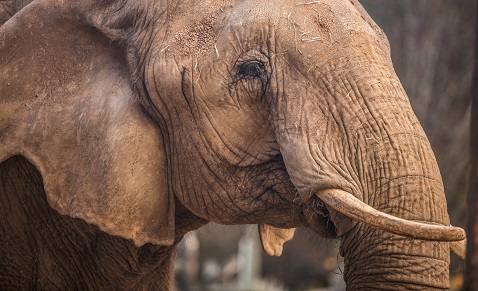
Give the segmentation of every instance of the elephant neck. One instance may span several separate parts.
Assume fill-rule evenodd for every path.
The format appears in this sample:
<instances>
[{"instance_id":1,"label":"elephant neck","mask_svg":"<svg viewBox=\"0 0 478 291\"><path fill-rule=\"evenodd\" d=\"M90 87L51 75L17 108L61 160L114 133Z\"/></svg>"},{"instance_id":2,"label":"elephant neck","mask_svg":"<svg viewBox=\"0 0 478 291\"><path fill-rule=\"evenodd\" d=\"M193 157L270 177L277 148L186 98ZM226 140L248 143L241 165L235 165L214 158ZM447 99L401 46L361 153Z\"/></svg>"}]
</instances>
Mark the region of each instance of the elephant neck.
<instances>
[{"instance_id":1,"label":"elephant neck","mask_svg":"<svg viewBox=\"0 0 478 291\"><path fill-rule=\"evenodd\" d=\"M173 290L176 244L166 247L156 246L148 244L138 248L129 240L109 235L79 219L61 215L49 206L43 188L41 175L32 164L22 157L16 156L0 163L0 217L3 227L0 238L0 289L20 289L103 290L129 290L134 289Z\"/></svg>"},{"instance_id":2,"label":"elephant neck","mask_svg":"<svg viewBox=\"0 0 478 291\"><path fill-rule=\"evenodd\" d=\"M176 243L179 243L188 232L196 230L205 225L210 222L209 221L193 214L190 210L185 207L177 197L175 197L175 229Z\"/></svg>"}]
</instances>

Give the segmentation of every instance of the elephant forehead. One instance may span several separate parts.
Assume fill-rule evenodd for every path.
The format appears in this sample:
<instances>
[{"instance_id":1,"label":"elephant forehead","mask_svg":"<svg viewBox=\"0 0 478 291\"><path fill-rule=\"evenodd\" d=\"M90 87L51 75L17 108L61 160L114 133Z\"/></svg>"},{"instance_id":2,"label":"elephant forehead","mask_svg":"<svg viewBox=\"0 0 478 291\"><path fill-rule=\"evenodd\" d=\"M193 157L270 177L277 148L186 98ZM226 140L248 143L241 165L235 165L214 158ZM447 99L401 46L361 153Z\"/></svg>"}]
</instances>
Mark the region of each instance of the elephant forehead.
<instances>
[{"instance_id":1,"label":"elephant forehead","mask_svg":"<svg viewBox=\"0 0 478 291\"><path fill-rule=\"evenodd\" d=\"M196 55L200 52L204 52L213 48L217 38L217 30L225 25L225 13L228 7L233 7L235 0L224 0L220 1L214 0L207 0L203 1L182 1L178 3L174 10L168 12L171 20L168 24L171 33L166 34L170 41L165 45L174 47L179 50L181 55ZM164 39L162 33L160 39Z\"/></svg>"},{"instance_id":2,"label":"elephant forehead","mask_svg":"<svg viewBox=\"0 0 478 291\"><path fill-rule=\"evenodd\" d=\"M261 2L257 1L252 1L225 0L221 1L194 1L179 8L173 23L170 24L172 33L168 44L175 48L175 51L179 51L181 55L196 55L199 53L206 53L217 49L217 44L220 33L224 36L224 31L228 36L228 40L238 36L244 37L240 35L234 36L232 32L237 31L237 28L245 28L251 30L257 30L258 27L270 25L273 19L277 19L280 15L279 2L277 7L270 1ZM185 5L188 1L183 2Z\"/></svg>"},{"instance_id":3,"label":"elephant forehead","mask_svg":"<svg viewBox=\"0 0 478 291\"><path fill-rule=\"evenodd\" d=\"M197 3L191 3L183 6L182 11L171 26L170 44L178 48L182 55L195 55L199 53L211 52L217 49L219 33L226 31L231 37L238 37L230 33L239 30L249 30L248 35L253 34L258 28L272 27L279 28L282 32L279 36L281 42L294 47L316 45L321 43L326 47L343 40L353 38L355 34L359 37L366 37L375 42L382 43L387 47L387 42L382 32L373 22L357 1L341 0L282 0L278 1L234 0L225 0L223 1L201 1Z\"/></svg>"},{"instance_id":4,"label":"elephant forehead","mask_svg":"<svg viewBox=\"0 0 478 291\"><path fill-rule=\"evenodd\" d=\"M358 2L345 0L341 0L337 1L333 0L305 0L307 1L299 0L296 4L289 5L286 10L281 13L286 15L286 19L281 27L285 29L285 33L293 32L294 47L303 46L316 46L321 43L329 47L344 40L353 39L356 35L362 38L364 37L372 41L377 42L383 41L383 35L381 31L373 22L363 9Z\"/></svg>"},{"instance_id":5,"label":"elephant forehead","mask_svg":"<svg viewBox=\"0 0 478 291\"><path fill-rule=\"evenodd\" d=\"M172 40L172 43L179 47L182 55L189 55L203 51L203 52L214 46L216 40L216 36L214 34L215 29L214 28L217 19L217 15L212 14L207 17L199 21L195 21L195 22L179 30L174 36Z\"/></svg>"}]
</instances>

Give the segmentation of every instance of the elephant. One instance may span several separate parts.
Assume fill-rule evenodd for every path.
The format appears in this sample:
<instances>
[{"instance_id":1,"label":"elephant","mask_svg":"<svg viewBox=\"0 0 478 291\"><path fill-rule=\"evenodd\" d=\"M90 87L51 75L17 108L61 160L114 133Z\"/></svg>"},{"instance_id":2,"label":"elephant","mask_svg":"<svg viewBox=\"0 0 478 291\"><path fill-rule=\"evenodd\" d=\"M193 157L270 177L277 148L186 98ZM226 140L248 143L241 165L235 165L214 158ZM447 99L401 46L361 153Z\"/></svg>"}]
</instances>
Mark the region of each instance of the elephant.
<instances>
[{"instance_id":1,"label":"elephant","mask_svg":"<svg viewBox=\"0 0 478 291\"><path fill-rule=\"evenodd\" d=\"M0 289L140 289L173 290L175 247L187 233L211 222L223 224L258 224L265 253L278 256L297 227L307 227L323 237L339 239L345 266L344 275L348 290L448 289L450 248L458 253L465 237L464 230L450 225L440 172L426 136L393 69L387 38L356 0L291 1L219 0L192 1L132 0L72 1L35 0L0 27L0 212L2 223L0 239Z\"/></svg>"},{"instance_id":2,"label":"elephant","mask_svg":"<svg viewBox=\"0 0 478 291\"><path fill-rule=\"evenodd\" d=\"M25 6L29 4L32 0L3 0L1 1L0 2L0 26L4 23Z\"/></svg>"}]
</instances>

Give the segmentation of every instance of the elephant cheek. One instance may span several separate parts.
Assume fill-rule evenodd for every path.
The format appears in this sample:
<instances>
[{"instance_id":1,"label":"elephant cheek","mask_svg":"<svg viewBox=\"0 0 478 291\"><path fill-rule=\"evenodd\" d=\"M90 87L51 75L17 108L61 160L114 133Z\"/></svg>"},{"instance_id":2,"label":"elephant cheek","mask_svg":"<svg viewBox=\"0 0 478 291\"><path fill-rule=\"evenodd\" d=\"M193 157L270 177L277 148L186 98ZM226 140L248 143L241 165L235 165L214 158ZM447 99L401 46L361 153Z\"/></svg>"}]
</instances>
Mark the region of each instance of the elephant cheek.
<instances>
[{"instance_id":1,"label":"elephant cheek","mask_svg":"<svg viewBox=\"0 0 478 291\"><path fill-rule=\"evenodd\" d=\"M298 191L304 201L306 201L314 195L317 191L332 188L346 189L352 192L355 187L348 181L348 175L340 174L331 166L326 153L331 152L330 156L337 157L339 156L333 151L328 150L328 146L324 144L320 145L311 141L315 139L308 138L306 134L292 136L287 133L285 138L286 142L279 142L280 146L280 151L282 156L288 173L292 182ZM310 150L319 148L322 150Z\"/></svg>"},{"instance_id":2,"label":"elephant cheek","mask_svg":"<svg viewBox=\"0 0 478 291\"><path fill-rule=\"evenodd\" d=\"M320 167L316 164L310 164L310 158L308 152L299 150L297 149L297 145L287 143L283 145L282 144L280 149L283 159L292 182L297 189L305 189L309 188L310 184L306 182L314 179L314 173L320 172ZM305 200L313 195L312 189L308 189L310 193L306 190L300 191L299 192L303 199ZM300 173L300 175L296 175L295 173Z\"/></svg>"}]
</instances>

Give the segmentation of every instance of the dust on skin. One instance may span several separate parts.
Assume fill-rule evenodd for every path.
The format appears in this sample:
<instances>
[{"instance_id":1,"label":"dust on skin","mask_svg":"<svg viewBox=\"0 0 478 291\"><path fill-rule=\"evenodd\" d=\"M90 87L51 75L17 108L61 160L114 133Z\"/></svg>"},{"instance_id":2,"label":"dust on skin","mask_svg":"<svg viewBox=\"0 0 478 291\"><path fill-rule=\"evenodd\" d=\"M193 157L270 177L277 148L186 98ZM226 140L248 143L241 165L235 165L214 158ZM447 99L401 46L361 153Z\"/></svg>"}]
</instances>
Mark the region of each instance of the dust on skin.
<instances>
[{"instance_id":1,"label":"dust on skin","mask_svg":"<svg viewBox=\"0 0 478 291\"><path fill-rule=\"evenodd\" d=\"M169 49L170 44L180 49L177 53L181 56L189 55L196 59L214 52L217 56L219 53L215 47L218 24L226 17L230 18L226 22L233 26L253 23L257 15L269 14L282 10L281 16L267 15L269 19L276 21L286 19L289 24L289 29L294 31L294 39L296 50L301 52L300 46L310 44L317 41L326 42L331 46L347 38L349 33L362 33L358 31L353 31L353 27L360 27L357 22L363 19L370 24L369 28L377 32L380 36L377 42L387 42L383 32L372 21L365 11L357 10L356 0L351 0L349 5L343 6L329 0L317 1L298 0L290 3L280 9L270 11L264 7L268 3L258 3L252 7L249 3L234 4L236 8L241 5L248 5L247 9L234 9L234 14L230 15L226 13L231 6L231 0L223 0L220 5L211 1L202 1L196 4L197 9L182 7L180 3L174 10L175 16L192 11L197 14L189 15L190 23L180 23L181 27L170 27L169 31L175 31L171 44L165 43L163 49ZM316 11L316 26L311 27L305 16L310 9ZM361 17L343 17L348 14L360 14ZM236 11L246 11L239 15ZM344 27L348 34L344 34Z\"/></svg>"},{"instance_id":2,"label":"dust on skin","mask_svg":"<svg viewBox=\"0 0 478 291\"><path fill-rule=\"evenodd\" d=\"M290 11L287 16L287 19L295 31L295 38L296 44L299 48L301 43L305 45L317 41L327 42L331 46L349 38L348 33L367 33L368 28L383 36L376 41L384 41L383 32L375 25L371 26L371 20L365 12L357 10L353 0L349 1L350 5L338 5L333 1L322 0L324 1L299 2L289 8ZM304 10L314 10L316 14L315 23L318 25L311 28L306 17L302 15L307 15ZM364 18L370 26L363 28L360 22ZM362 31L353 31L357 27L362 27ZM360 14L360 18L356 17L357 14ZM366 35L374 35L372 32Z\"/></svg>"},{"instance_id":3,"label":"dust on skin","mask_svg":"<svg viewBox=\"0 0 478 291\"><path fill-rule=\"evenodd\" d=\"M215 41L213 31L217 17L216 15L211 15L205 19L201 21L196 21L190 26L178 32L173 39L173 43L183 48L180 55L190 55L195 53L199 53L206 50L211 47Z\"/></svg>"},{"instance_id":4,"label":"dust on skin","mask_svg":"<svg viewBox=\"0 0 478 291\"><path fill-rule=\"evenodd\" d=\"M211 1L202 1L196 4L197 8L192 10L197 11L198 15L191 16L191 22L184 27L180 28L172 28L171 31L177 31L171 42L181 48L180 53L181 56L194 55L198 55L202 52L209 51L212 46L213 48L216 41L216 37L215 28L220 20L219 15L223 13L232 1L226 0L219 6L217 2ZM178 7L176 11L192 11L189 8Z\"/></svg>"}]
</instances>

